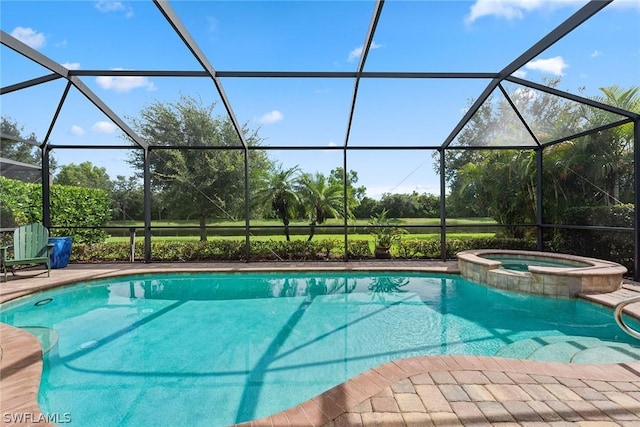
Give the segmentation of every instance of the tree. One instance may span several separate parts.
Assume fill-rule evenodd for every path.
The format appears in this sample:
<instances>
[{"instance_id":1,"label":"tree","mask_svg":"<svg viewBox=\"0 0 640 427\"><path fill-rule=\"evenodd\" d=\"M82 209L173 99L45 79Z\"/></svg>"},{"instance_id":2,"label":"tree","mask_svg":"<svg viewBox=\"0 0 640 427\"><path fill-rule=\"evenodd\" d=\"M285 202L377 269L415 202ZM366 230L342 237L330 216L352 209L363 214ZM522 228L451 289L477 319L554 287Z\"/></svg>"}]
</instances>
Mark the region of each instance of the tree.
<instances>
[{"instance_id":1,"label":"tree","mask_svg":"<svg viewBox=\"0 0 640 427\"><path fill-rule=\"evenodd\" d=\"M54 180L55 184L80 187L101 189L110 192L112 191L113 185L105 168L96 166L87 161L79 164L70 163L61 167L60 171L56 176Z\"/></svg>"},{"instance_id":2,"label":"tree","mask_svg":"<svg viewBox=\"0 0 640 427\"><path fill-rule=\"evenodd\" d=\"M137 177L126 177L119 174L114 181L112 181L111 201L113 208L113 217L124 220L133 219L142 219L144 215L144 199L143 188Z\"/></svg>"},{"instance_id":3,"label":"tree","mask_svg":"<svg viewBox=\"0 0 640 427\"><path fill-rule=\"evenodd\" d=\"M347 187L349 203L353 210L364 198L366 194L366 187L362 186L356 187L355 185L359 180L357 172L358 171L350 170L346 177L347 181ZM344 167L338 167L331 170L328 178L331 184L336 183L343 186L343 175Z\"/></svg>"},{"instance_id":4,"label":"tree","mask_svg":"<svg viewBox=\"0 0 640 427\"><path fill-rule=\"evenodd\" d=\"M213 116L215 104L203 105L201 100L183 96L177 102L171 103L156 102L140 112L140 117L132 119L133 127L142 138L152 146L183 146L183 149L153 149L150 158L150 168L153 190L160 193L170 214L174 217L186 218L197 217L200 225L200 241L206 241L206 223L209 218L235 219L244 214L245 175L244 170L244 149L230 119ZM250 187L255 189L265 172L270 169L271 163L263 150L248 150ZM260 140L256 132L250 130L245 126L242 131L249 146L257 146ZM143 162L142 153L134 153L129 162L142 172Z\"/></svg>"},{"instance_id":5,"label":"tree","mask_svg":"<svg viewBox=\"0 0 640 427\"><path fill-rule=\"evenodd\" d=\"M273 211L276 215L283 223L286 240L290 242L290 237L289 228L290 220L294 215L300 204L300 199L295 187L297 178L300 171L298 165L288 169L283 169L280 164L273 172L269 174L254 197L256 204L260 206L268 205L269 209Z\"/></svg>"},{"instance_id":6,"label":"tree","mask_svg":"<svg viewBox=\"0 0 640 427\"><path fill-rule=\"evenodd\" d=\"M323 224L328 217L340 218L344 216L344 209L343 186L335 182L331 183L323 174L319 173L312 174L304 173L300 175L297 186L305 215L308 219L310 224L310 233L308 241L312 240L315 232L316 225Z\"/></svg>"},{"instance_id":7,"label":"tree","mask_svg":"<svg viewBox=\"0 0 640 427\"><path fill-rule=\"evenodd\" d=\"M40 165L41 157L38 147L37 136L33 133L27 136L23 136L23 127L19 126L17 122L7 117L2 116L0 125L2 134L7 135L30 142L15 141L8 139L3 139L0 145L0 157L7 158L16 161L36 165Z\"/></svg>"},{"instance_id":8,"label":"tree","mask_svg":"<svg viewBox=\"0 0 640 427\"><path fill-rule=\"evenodd\" d=\"M585 147L585 151L592 160L590 164L595 167L593 171L594 181L605 190L605 204L620 204L621 194L621 186L625 180L625 176L633 175L633 122L627 124L589 135ZM593 97L594 100L629 111L640 113L640 104L639 87L633 87L626 90L616 86L605 88L599 88L604 95ZM600 109L584 107L582 110L586 120L594 127L611 123L620 117ZM632 193L632 180L629 180L628 187Z\"/></svg>"},{"instance_id":9,"label":"tree","mask_svg":"<svg viewBox=\"0 0 640 427\"><path fill-rule=\"evenodd\" d=\"M3 138L0 144L0 157L23 163L37 166L41 166L42 158L42 154L35 133L24 135L24 128L14 120L3 115L0 120L0 133L22 140L18 141ZM54 157L50 155L49 160L50 169L52 172L56 170L57 164ZM28 179L25 181L33 181L33 179ZM22 179L18 175L17 179Z\"/></svg>"}]
</instances>

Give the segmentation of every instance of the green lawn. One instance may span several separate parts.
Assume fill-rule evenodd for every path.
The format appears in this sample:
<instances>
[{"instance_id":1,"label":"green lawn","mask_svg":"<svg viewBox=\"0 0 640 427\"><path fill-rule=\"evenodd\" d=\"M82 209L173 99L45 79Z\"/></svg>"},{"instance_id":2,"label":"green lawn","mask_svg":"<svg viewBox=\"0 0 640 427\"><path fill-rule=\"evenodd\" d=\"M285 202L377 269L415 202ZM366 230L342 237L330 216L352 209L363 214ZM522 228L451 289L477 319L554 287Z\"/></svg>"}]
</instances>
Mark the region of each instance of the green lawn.
<instances>
[{"instance_id":1,"label":"green lawn","mask_svg":"<svg viewBox=\"0 0 640 427\"><path fill-rule=\"evenodd\" d=\"M489 218L450 218L446 220L448 226L467 225L492 225L497 223L493 219ZM401 218L400 225L431 226L439 226L440 222L440 218ZM193 220L174 220L170 221L152 221L151 225L158 227L169 227L173 226L180 227L190 226L197 227L199 226L198 222ZM244 220L240 221L222 220L209 220L206 225L214 226L235 227L244 227L245 223ZM111 221L106 226L123 227L143 227L144 223L141 219L140 221ZM278 220L256 220L252 219L249 224L253 227L270 226L282 226L282 222ZM341 226L344 224L343 219L329 218L325 223L319 226ZM368 219L349 220L349 225L363 226L367 226L369 221ZM308 226L307 220L292 220L290 226Z\"/></svg>"},{"instance_id":2,"label":"green lawn","mask_svg":"<svg viewBox=\"0 0 640 427\"><path fill-rule=\"evenodd\" d=\"M179 220L181 221L152 221L152 235L154 240L199 241L198 221ZM244 221L232 221L220 220L210 222L206 225L216 227L229 227L216 236L216 229L208 229L208 239L244 240ZM258 228L264 227L263 231L270 227L275 228L270 235L252 235L250 239L258 241L284 241L285 237L282 231L283 224L277 220L250 220L250 226L259 234L269 234L258 232ZM459 227L481 225L495 225L495 221L489 218L458 218L447 220L447 227ZM341 229L337 234L323 233L323 226L344 226L343 220L331 218L318 227L314 240L327 239L342 239ZM437 227L441 224L439 218L402 218L400 223L407 228L428 226ZM405 235L402 239L419 240L432 240L441 238L436 229L431 232L421 229L411 228L409 234ZM477 232L472 227L447 233L448 238L494 237L495 232ZM138 221L114 221L107 224L114 227L138 227L136 240L143 240L143 223ZM306 240L308 236L304 234L307 230L296 230L295 226L308 228L308 223L304 221L291 221L291 240ZM349 228L349 240L362 240L373 241L373 237L361 228L356 229ZM113 230L114 236L109 238L108 242L129 242L128 230L123 230ZM355 226L364 227L368 226L368 219L349 221L349 226ZM192 229L181 229L181 227L195 227ZM163 227L154 231L153 227ZM120 236L115 235L120 231Z\"/></svg>"}]
</instances>

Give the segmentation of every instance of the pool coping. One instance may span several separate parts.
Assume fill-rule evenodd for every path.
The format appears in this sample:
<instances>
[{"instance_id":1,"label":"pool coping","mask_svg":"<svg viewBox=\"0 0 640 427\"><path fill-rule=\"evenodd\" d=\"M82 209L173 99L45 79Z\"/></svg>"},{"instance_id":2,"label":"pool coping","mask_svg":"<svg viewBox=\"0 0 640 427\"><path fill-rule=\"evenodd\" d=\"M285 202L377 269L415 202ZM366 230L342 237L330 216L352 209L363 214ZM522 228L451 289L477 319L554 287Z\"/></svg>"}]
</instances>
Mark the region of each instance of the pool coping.
<instances>
[{"instance_id":1,"label":"pool coping","mask_svg":"<svg viewBox=\"0 0 640 427\"><path fill-rule=\"evenodd\" d=\"M401 425L410 425L409 420L432 423L439 419L462 422L473 411L486 421L491 419L491 410L483 411L483 403L474 400L452 401L451 396L444 396L446 403L435 411L425 411L425 405L417 412L401 409L411 393L401 392L412 386L414 390L423 390L428 385L429 399L443 400L442 386L451 391L453 386L465 387L464 381L449 381L456 376L481 378L481 384L471 384L487 388L486 380L501 373L510 378L508 384L521 387L539 377L543 380L559 383L588 379L606 383L612 387L610 404L640 415L640 361L616 364L584 365L533 361L493 357L455 355L451 356L427 356L388 362L351 379L302 404L266 418L240 424L244 426L302 426L373 425L377 423L396 420ZM70 264L66 269L52 270L50 279L37 270L27 269L0 286L0 304L35 292L71 284L80 281L144 273L208 271L213 272L336 271L403 271L460 274L456 261L439 262L435 261L385 261L354 262L220 263L85 264ZM38 340L33 335L0 322L0 390L0 411L3 415L1 425L8 425L4 414L27 414L40 425L49 426L37 403L38 391L42 369L42 354ZM579 297L610 308L619 300L640 294L640 284L626 281L619 290L606 294L579 295ZM640 319L640 308L632 305L625 312ZM631 398L626 400L617 397L623 388ZM495 395L492 402L505 403ZM512 398L506 393L503 400L511 402ZM607 411L599 410L598 421ZM589 420L587 411L579 417ZM448 379L441 385L437 378L444 378ZM13 423L9 425L27 425L31 423ZM424 396L414 393L424 402Z\"/></svg>"}]
</instances>

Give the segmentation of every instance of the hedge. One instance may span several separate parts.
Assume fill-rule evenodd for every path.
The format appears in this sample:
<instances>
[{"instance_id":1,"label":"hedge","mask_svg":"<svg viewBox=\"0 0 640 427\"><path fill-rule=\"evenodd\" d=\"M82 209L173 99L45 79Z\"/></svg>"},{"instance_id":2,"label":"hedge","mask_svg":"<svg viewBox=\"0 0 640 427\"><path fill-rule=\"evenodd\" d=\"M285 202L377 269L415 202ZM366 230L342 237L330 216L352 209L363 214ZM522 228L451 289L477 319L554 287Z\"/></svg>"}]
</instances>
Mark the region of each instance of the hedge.
<instances>
[{"instance_id":1,"label":"hedge","mask_svg":"<svg viewBox=\"0 0 640 427\"><path fill-rule=\"evenodd\" d=\"M204 242L182 241L160 241L151 243L151 257L153 261L227 261L246 260L244 241L214 240ZM344 258L344 241L335 239L312 241L250 241L250 261L335 260ZM130 244L122 242L109 243L97 243L73 244L71 262L130 261ZM464 250L486 248L534 250L536 246L535 241L516 239L494 238L471 238L469 239L452 239L447 241L447 258L454 258L456 253ZM402 259L440 259L440 241L405 240L391 248L394 257ZM349 259L373 259L373 252L368 241L356 240L349 242ZM144 242L135 242L135 260L144 260Z\"/></svg>"},{"instance_id":2,"label":"hedge","mask_svg":"<svg viewBox=\"0 0 640 427\"><path fill-rule=\"evenodd\" d=\"M104 241L109 235L101 229L81 228L74 227L89 227L104 226L111 218L111 208L108 193L103 190L69 186L52 185L50 189L51 236L72 236L75 243L94 243ZM10 228L34 222L42 223L42 184L25 183L21 181L0 177L0 226L4 228Z\"/></svg>"}]
</instances>

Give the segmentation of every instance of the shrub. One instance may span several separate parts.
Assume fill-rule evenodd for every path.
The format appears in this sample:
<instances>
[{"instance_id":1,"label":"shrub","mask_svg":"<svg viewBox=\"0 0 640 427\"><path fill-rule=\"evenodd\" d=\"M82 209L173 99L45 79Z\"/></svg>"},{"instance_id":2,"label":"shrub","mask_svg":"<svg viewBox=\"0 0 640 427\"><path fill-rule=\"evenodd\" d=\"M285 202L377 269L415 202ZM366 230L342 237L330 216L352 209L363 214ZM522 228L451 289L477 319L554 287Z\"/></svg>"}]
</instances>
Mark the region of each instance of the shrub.
<instances>
[{"instance_id":1,"label":"shrub","mask_svg":"<svg viewBox=\"0 0 640 427\"><path fill-rule=\"evenodd\" d=\"M92 227L105 225L110 218L111 209L108 193L102 190L79 187L52 185L50 191L51 219L52 227L50 231L52 236L72 236L75 243L91 243L102 242L109 236L102 229L82 228L83 226ZM33 222L42 223L42 184L33 184L11 179L0 177L0 204L2 208L2 227L13 227Z\"/></svg>"}]
</instances>

